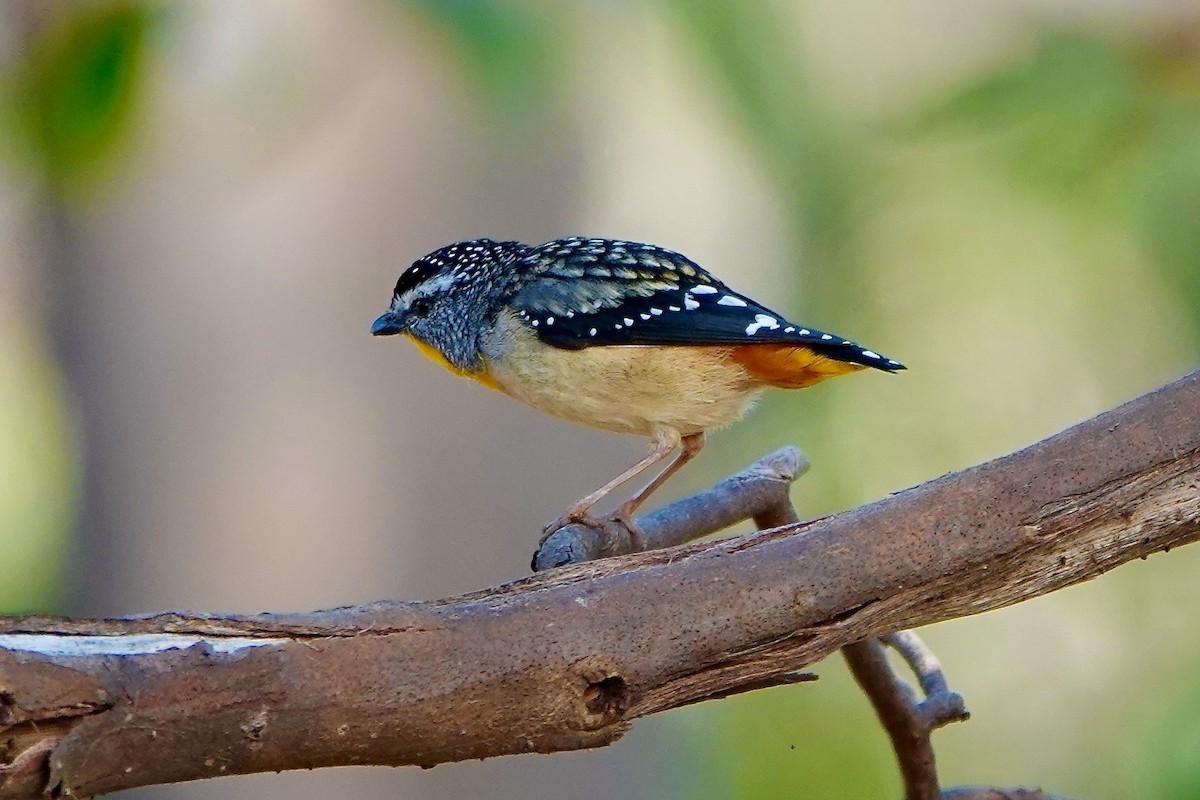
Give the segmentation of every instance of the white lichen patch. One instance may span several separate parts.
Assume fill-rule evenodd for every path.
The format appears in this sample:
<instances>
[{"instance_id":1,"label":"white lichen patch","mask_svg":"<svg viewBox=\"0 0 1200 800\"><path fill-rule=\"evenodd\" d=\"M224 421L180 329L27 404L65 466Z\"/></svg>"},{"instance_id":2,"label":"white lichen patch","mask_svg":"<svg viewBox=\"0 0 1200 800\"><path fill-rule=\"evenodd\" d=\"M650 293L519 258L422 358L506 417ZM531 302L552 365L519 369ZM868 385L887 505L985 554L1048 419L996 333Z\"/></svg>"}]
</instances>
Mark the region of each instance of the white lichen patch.
<instances>
[{"instance_id":1,"label":"white lichen patch","mask_svg":"<svg viewBox=\"0 0 1200 800\"><path fill-rule=\"evenodd\" d=\"M79 657L113 655L146 655L173 649L182 649L202 644L217 653L230 653L256 647L286 644L289 640L245 637L210 637L170 634L146 634L99 636L52 634L0 634L0 649L37 653L45 656L66 657Z\"/></svg>"}]
</instances>

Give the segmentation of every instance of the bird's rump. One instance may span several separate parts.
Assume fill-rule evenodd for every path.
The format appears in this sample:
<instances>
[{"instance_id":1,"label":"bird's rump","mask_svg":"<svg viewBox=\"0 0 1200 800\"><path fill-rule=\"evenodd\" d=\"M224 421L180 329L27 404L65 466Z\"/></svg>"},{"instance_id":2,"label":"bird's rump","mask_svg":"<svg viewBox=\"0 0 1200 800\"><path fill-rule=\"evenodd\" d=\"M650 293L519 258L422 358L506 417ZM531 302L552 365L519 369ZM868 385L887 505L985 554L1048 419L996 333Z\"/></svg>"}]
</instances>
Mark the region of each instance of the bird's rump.
<instances>
[{"instance_id":1,"label":"bird's rump","mask_svg":"<svg viewBox=\"0 0 1200 800\"><path fill-rule=\"evenodd\" d=\"M731 354L731 358L760 380L772 386L791 389L805 388L828 378L867 368L864 364L838 359L824 355L807 346L788 344L753 344L735 348Z\"/></svg>"}]
</instances>

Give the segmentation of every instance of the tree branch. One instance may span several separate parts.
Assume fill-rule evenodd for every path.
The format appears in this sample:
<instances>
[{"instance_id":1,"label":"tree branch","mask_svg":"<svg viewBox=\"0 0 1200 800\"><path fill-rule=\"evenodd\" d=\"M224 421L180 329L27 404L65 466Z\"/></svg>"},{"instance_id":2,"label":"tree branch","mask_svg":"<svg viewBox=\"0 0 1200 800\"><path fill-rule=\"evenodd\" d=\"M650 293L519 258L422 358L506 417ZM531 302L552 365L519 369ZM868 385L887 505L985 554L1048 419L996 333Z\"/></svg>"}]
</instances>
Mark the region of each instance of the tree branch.
<instances>
[{"instance_id":1,"label":"tree branch","mask_svg":"<svg viewBox=\"0 0 1200 800\"><path fill-rule=\"evenodd\" d=\"M913 631L902 631L846 645L841 649L853 675L866 694L892 742L904 784L906 800L940 800L942 796L930 734L937 728L970 717L960 696L950 690L936 657ZM761 529L800 523L787 489L793 480L807 470L808 464L796 448L785 448L691 500L704 499L722 509L738 509L738 519L721 519L722 523L737 522L752 516ZM623 555L642 547L651 551L712 533L713 528L703 524L673 525L672 506L659 513L651 525L636 538L617 517L601 521L602 529L579 525L561 529L533 556L534 569L550 559L560 566L606 555ZM893 646L911 667L926 697L919 701L911 687L896 675L886 660L884 644ZM762 486L743 495L738 490ZM680 515L682 521L693 515Z\"/></svg>"},{"instance_id":2,"label":"tree branch","mask_svg":"<svg viewBox=\"0 0 1200 800\"><path fill-rule=\"evenodd\" d=\"M785 447L763 458L743 471L725 479L709 490L638 518L645 550L660 550L695 540L724 529L747 519L753 519L760 529L776 527L797 521L790 505L789 492L791 483L808 471L810 464L796 447ZM576 524L563 527L549 537L534 555L531 566L536 571L636 552L633 537L625 526L615 519L605 519L602 529Z\"/></svg>"},{"instance_id":3,"label":"tree branch","mask_svg":"<svg viewBox=\"0 0 1200 800\"><path fill-rule=\"evenodd\" d=\"M949 690L937 660L920 639L910 631L901 632L848 645L841 649L853 675L866 693L893 745L906 789L906 800L936 800L941 796L934 754L930 737L935 729L951 722L964 720L970 717L961 696ZM895 647L918 675L926 698L919 701L910 686L894 674L886 659L885 643Z\"/></svg>"},{"instance_id":4,"label":"tree branch","mask_svg":"<svg viewBox=\"0 0 1200 800\"><path fill-rule=\"evenodd\" d=\"M143 785L219 775L350 764L432 764L518 752L549 752L607 745L640 716L791 676L840 647L888 632L997 608L1097 576L1127 561L1200 539L1200 374L1195 374L1017 453L817 522L563 568L482 592L428 603L386 603L305 614L222 616L179 614L100 622L29 616L0 621L0 729L4 729L0 798L34 797L42 791L89 795Z\"/></svg>"}]
</instances>

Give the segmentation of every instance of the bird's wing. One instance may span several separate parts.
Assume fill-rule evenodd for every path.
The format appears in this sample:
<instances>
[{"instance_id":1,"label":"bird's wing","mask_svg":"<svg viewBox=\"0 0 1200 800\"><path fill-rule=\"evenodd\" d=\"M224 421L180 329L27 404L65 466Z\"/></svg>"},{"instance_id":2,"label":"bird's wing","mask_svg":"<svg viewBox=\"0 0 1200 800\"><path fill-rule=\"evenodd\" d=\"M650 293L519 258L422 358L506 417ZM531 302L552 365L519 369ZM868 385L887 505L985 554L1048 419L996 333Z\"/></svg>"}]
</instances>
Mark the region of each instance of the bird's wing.
<instances>
[{"instance_id":1,"label":"bird's wing","mask_svg":"<svg viewBox=\"0 0 1200 800\"><path fill-rule=\"evenodd\" d=\"M555 242L535 248L525 265L536 274L513 298L512 306L522 320L535 329L542 342L564 349L620 345L712 345L737 346L763 344L802 346L836 360L892 371L904 368L901 364L836 335L794 324L758 303L734 291L682 255L654 246L604 240L578 239Z\"/></svg>"}]
</instances>

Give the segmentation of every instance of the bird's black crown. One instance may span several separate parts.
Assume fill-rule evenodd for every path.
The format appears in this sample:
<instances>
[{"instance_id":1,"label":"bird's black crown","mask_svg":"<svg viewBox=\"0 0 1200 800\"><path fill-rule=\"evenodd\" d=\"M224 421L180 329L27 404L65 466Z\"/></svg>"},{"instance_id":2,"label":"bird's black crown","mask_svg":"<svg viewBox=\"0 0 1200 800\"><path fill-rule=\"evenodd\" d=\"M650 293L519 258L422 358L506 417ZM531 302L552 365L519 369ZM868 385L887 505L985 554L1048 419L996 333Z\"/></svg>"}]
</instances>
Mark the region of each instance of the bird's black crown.
<instances>
[{"instance_id":1,"label":"bird's black crown","mask_svg":"<svg viewBox=\"0 0 1200 800\"><path fill-rule=\"evenodd\" d=\"M455 282L486 278L500 268L509 265L529 251L528 247L516 241L499 242L483 238L448 245L432 252L415 261L399 278L394 290L394 296L399 297L412 289L433 278L444 275L452 276Z\"/></svg>"}]
</instances>

